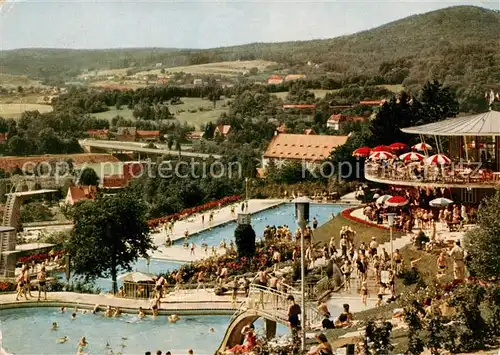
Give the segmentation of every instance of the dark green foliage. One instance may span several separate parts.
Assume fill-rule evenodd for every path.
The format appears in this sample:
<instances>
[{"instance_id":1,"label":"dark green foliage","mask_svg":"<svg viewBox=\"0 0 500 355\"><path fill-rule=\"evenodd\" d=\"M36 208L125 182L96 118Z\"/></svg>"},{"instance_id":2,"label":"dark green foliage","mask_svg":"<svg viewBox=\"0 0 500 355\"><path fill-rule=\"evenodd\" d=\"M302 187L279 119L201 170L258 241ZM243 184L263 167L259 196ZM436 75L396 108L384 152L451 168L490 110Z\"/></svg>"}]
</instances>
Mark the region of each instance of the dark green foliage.
<instances>
[{"instance_id":1,"label":"dark green foliage","mask_svg":"<svg viewBox=\"0 0 500 355\"><path fill-rule=\"evenodd\" d=\"M398 276L398 278L402 279L403 285L407 286L415 284L420 280L420 276L418 271L414 269L409 269L411 270L405 270L401 272Z\"/></svg>"},{"instance_id":2,"label":"dark green foliage","mask_svg":"<svg viewBox=\"0 0 500 355\"><path fill-rule=\"evenodd\" d=\"M415 245L418 249L422 249L423 246L430 241L430 238L422 231L420 231L415 239Z\"/></svg>"},{"instance_id":3,"label":"dark green foliage","mask_svg":"<svg viewBox=\"0 0 500 355\"><path fill-rule=\"evenodd\" d=\"M255 243L256 236L255 232L250 224L239 224L236 228L234 233L237 252L239 257L246 257L250 258L254 256L256 248Z\"/></svg>"},{"instance_id":4,"label":"dark green foliage","mask_svg":"<svg viewBox=\"0 0 500 355\"><path fill-rule=\"evenodd\" d=\"M117 291L116 284L117 276L120 271L131 270L131 265L140 257L147 257L147 253L155 248L150 235L146 220L146 207L142 201L127 194L119 194L111 196L100 196L94 201L84 201L77 204L74 210L74 227L65 248L72 258L72 267L75 273L82 276L87 281L100 277L111 277L113 284L113 292Z\"/></svg>"},{"instance_id":5,"label":"dark green foliage","mask_svg":"<svg viewBox=\"0 0 500 355\"><path fill-rule=\"evenodd\" d=\"M91 186L98 186L99 182L99 178L95 170L89 167L85 167L80 173L77 181L78 185Z\"/></svg>"},{"instance_id":6,"label":"dark green foliage","mask_svg":"<svg viewBox=\"0 0 500 355\"><path fill-rule=\"evenodd\" d=\"M393 327L391 322L383 321L385 322L378 323L373 320L368 320L366 327L364 340L365 346L365 354L368 355L370 354L385 355L391 354L394 348L391 342L391 332Z\"/></svg>"},{"instance_id":7,"label":"dark green foliage","mask_svg":"<svg viewBox=\"0 0 500 355\"><path fill-rule=\"evenodd\" d=\"M500 275L500 220L498 217L498 212L500 209L500 191L497 190L496 194L490 198L483 201L481 207L478 211L478 227L466 233L464 240L466 249L469 255L467 265L471 273L481 278L486 279Z\"/></svg>"},{"instance_id":8,"label":"dark green foliage","mask_svg":"<svg viewBox=\"0 0 500 355\"><path fill-rule=\"evenodd\" d=\"M49 221L53 219L54 215L48 206L42 203L38 202L32 202L23 205L21 209L20 220L21 223L41 222L45 221Z\"/></svg>"}]
</instances>

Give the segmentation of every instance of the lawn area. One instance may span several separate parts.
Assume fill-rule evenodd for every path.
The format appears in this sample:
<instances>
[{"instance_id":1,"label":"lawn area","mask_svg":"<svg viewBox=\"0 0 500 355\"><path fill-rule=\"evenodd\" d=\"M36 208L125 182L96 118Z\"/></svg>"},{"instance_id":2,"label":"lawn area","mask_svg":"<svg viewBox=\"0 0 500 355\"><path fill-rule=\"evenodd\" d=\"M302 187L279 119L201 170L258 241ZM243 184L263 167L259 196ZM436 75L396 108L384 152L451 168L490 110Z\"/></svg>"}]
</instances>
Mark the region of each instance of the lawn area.
<instances>
[{"instance_id":1,"label":"lawn area","mask_svg":"<svg viewBox=\"0 0 500 355\"><path fill-rule=\"evenodd\" d=\"M11 118L15 119L19 118L24 111L34 111L38 110L41 113L51 112L53 107L49 105L26 103L12 103L8 104L0 103L0 116L7 118Z\"/></svg>"},{"instance_id":2,"label":"lawn area","mask_svg":"<svg viewBox=\"0 0 500 355\"><path fill-rule=\"evenodd\" d=\"M260 71L264 70L270 66L277 64L274 62L259 60L253 60L251 61L237 61L219 62L199 65L183 66L167 68L162 68L165 70L165 74L181 72L196 75L212 75L235 76L240 75L254 67ZM136 74L137 75L156 75L160 74L162 69L160 68L147 71L143 71Z\"/></svg>"},{"instance_id":3,"label":"lawn area","mask_svg":"<svg viewBox=\"0 0 500 355\"><path fill-rule=\"evenodd\" d=\"M216 109L213 109L213 103L207 100L204 100L200 98L181 98L183 104L177 105L169 105L170 112L174 114L176 119L182 124L185 122L190 125L194 125L198 129L200 125L212 121L214 124L220 116L220 114L227 111L229 107L222 107L222 105L226 103L225 99L217 101ZM109 120L118 115L130 120L135 119L132 114L134 112L125 106L118 110L114 107L110 107L108 111L94 114L93 115L98 118ZM188 112L191 110L198 110L195 112ZM199 108L203 108L203 111L200 111ZM183 110L185 112L179 112Z\"/></svg>"},{"instance_id":4,"label":"lawn area","mask_svg":"<svg viewBox=\"0 0 500 355\"><path fill-rule=\"evenodd\" d=\"M340 231L343 226L350 226L356 233L355 241L357 245L363 241L368 244L374 236L380 244L389 241L390 238L389 231L384 229L378 228L365 224L350 220L339 214L332 220L319 227L314 233L314 242L328 242L333 235L338 242L340 235ZM402 236L402 233L397 231L393 231L393 237L396 238Z\"/></svg>"},{"instance_id":5,"label":"lawn area","mask_svg":"<svg viewBox=\"0 0 500 355\"><path fill-rule=\"evenodd\" d=\"M312 89L308 91L310 91L314 93L316 98L324 98L327 92L333 92L336 90L330 90L316 89ZM284 100L288 94L288 92L280 92L276 93L272 93L272 95L275 95L280 98Z\"/></svg>"},{"instance_id":6,"label":"lawn area","mask_svg":"<svg viewBox=\"0 0 500 355\"><path fill-rule=\"evenodd\" d=\"M0 73L0 86L9 87L19 87L17 86L26 87L41 87L43 86L39 81L35 80L23 75L13 75L2 73Z\"/></svg>"}]
</instances>

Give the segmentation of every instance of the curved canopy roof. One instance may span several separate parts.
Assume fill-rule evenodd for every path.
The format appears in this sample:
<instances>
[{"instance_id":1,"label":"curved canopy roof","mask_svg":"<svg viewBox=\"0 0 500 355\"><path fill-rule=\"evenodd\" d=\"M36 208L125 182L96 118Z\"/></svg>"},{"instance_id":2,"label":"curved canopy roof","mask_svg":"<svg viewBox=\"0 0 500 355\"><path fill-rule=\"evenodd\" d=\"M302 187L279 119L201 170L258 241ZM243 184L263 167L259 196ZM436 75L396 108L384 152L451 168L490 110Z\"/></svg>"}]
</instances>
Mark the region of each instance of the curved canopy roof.
<instances>
[{"instance_id":1,"label":"curved canopy roof","mask_svg":"<svg viewBox=\"0 0 500 355\"><path fill-rule=\"evenodd\" d=\"M466 116L447 119L443 121L412 127L405 128L401 129L404 133L440 136L500 136L500 112L491 110L491 111L484 113Z\"/></svg>"}]
</instances>

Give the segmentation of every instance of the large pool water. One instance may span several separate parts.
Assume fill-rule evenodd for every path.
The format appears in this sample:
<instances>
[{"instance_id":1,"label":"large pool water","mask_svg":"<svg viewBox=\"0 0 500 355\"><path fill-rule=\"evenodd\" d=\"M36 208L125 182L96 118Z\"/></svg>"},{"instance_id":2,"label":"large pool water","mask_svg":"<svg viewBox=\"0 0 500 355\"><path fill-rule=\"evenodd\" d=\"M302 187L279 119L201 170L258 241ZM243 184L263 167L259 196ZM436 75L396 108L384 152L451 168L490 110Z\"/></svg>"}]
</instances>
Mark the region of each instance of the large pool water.
<instances>
[{"instance_id":1,"label":"large pool water","mask_svg":"<svg viewBox=\"0 0 500 355\"><path fill-rule=\"evenodd\" d=\"M85 336L89 345L86 352L93 355L106 355L122 353L124 355L141 355L148 351L155 353L158 349L163 352L170 351L174 354L187 354L189 349L193 349L196 355L212 355L217 349L229 323L230 317L226 316L213 316L183 317L175 324L169 323L166 316L161 316L156 319L147 316L144 320L138 320L136 316L124 314L120 318L114 319L105 318L101 315L83 314L78 314L75 320L71 320L70 312L61 313L55 308L24 308L20 309L0 310L0 325L3 335L3 347L9 352L19 355L69 355L76 354L78 344L81 337ZM263 334L264 322L259 321L254 324L258 333ZM57 340L65 335L68 339L66 343L60 344ZM283 334L287 331L285 327L278 326L278 334ZM58 330L52 332L51 327L52 322L57 322ZM210 328L214 328L214 332L209 332Z\"/></svg>"},{"instance_id":2,"label":"large pool water","mask_svg":"<svg viewBox=\"0 0 500 355\"><path fill-rule=\"evenodd\" d=\"M287 225L293 230L297 227L295 217L295 205L287 203L282 205L253 214L251 218L251 224L258 237L262 237L266 225L272 226ZM223 239L228 243L234 239L234 234L237 224L235 221L222 226L211 229L192 236L189 240L199 245L205 243L210 246L218 246ZM333 214L337 215L347 207L343 205L329 204L310 204L310 222L315 216L320 226L331 219ZM176 242L183 244L182 239Z\"/></svg>"}]
</instances>

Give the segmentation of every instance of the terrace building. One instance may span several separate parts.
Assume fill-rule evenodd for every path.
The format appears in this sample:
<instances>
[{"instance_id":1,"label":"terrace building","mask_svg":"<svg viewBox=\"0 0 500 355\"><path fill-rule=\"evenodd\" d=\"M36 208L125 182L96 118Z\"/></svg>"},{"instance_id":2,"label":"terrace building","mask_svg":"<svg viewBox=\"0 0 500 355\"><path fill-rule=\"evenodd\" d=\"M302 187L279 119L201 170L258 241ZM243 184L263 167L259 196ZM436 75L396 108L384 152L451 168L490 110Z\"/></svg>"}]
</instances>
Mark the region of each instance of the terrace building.
<instances>
[{"instance_id":1,"label":"terrace building","mask_svg":"<svg viewBox=\"0 0 500 355\"><path fill-rule=\"evenodd\" d=\"M97 195L97 186L70 186L68 190L67 195L65 200L65 204L72 206L78 202L84 200L94 200Z\"/></svg>"},{"instance_id":2,"label":"terrace building","mask_svg":"<svg viewBox=\"0 0 500 355\"><path fill-rule=\"evenodd\" d=\"M346 143L348 136L314 135L308 134L275 134L264 154L262 158L262 166L265 170L272 160L278 166L286 162L293 161L303 162L308 169L312 169L330 156L331 153L338 147Z\"/></svg>"},{"instance_id":3,"label":"terrace building","mask_svg":"<svg viewBox=\"0 0 500 355\"><path fill-rule=\"evenodd\" d=\"M231 129L231 125L217 125L214 131L214 137L218 135L223 137L227 137Z\"/></svg>"},{"instance_id":4,"label":"terrace building","mask_svg":"<svg viewBox=\"0 0 500 355\"><path fill-rule=\"evenodd\" d=\"M376 161L366 161L365 166L365 178L371 181L400 187L447 188L463 202L479 202L486 196L494 193L494 189L500 185L500 112L491 110L488 112L474 115L452 118L438 122L402 129L403 132L420 136L425 145L424 137L432 137L427 141L432 142L434 146L429 145L424 152L426 159L420 162L408 162L404 164L382 164Z\"/></svg>"}]
</instances>

